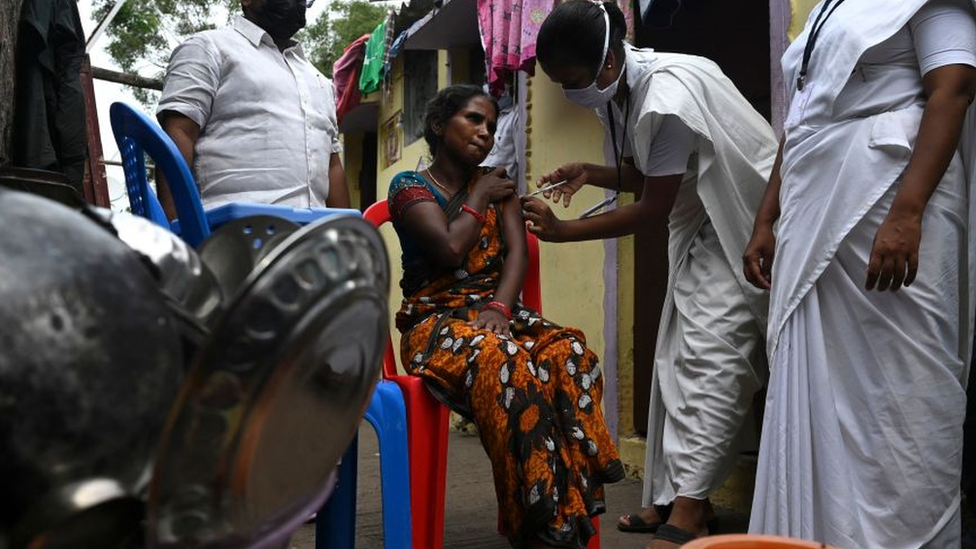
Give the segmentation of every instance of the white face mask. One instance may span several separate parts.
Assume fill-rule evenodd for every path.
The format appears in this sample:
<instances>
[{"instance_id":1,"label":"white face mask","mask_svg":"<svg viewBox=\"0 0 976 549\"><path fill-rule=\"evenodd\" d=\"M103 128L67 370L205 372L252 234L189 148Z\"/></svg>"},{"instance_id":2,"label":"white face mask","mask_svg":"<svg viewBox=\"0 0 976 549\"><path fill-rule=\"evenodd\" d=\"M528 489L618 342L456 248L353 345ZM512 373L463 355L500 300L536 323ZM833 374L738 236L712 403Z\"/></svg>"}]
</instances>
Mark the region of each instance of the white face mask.
<instances>
[{"instance_id":1,"label":"white face mask","mask_svg":"<svg viewBox=\"0 0 976 549\"><path fill-rule=\"evenodd\" d=\"M617 79L605 88L601 89L597 85L595 77L593 82L589 86L579 89L567 89L563 88L563 92L566 98L572 102L586 108L598 108L609 102L616 93L621 78L624 72L622 67ZM602 60L597 68L597 77L601 71L603 66L606 61L609 49L610 27L609 17L601 2L600 7L603 11L606 30Z\"/></svg>"},{"instance_id":2,"label":"white face mask","mask_svg":"<svg viewBox=\"0 0 976 549\"><path fill-rule=\"evenodd\" d=\"M583 107L595 109L606 105L616 93L621 78L624 72L622 69L617 79L605 88L600 89L595 81L585 88L579 89L563 89L564 94L567 99Z\"/></svg>"}]
</instances>

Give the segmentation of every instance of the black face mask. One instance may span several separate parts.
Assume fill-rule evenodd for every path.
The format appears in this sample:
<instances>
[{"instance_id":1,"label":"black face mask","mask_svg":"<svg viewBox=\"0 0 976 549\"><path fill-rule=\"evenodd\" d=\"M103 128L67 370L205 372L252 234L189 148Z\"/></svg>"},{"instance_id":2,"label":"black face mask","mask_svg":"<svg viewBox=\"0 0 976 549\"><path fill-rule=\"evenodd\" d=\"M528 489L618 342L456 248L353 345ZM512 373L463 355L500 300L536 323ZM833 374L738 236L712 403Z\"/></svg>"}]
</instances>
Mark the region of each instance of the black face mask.
<instances>
[{"instance_id":1,"label":"black face mask","mask_svg":"<svg viewBox=\"0 0 976 549\"><path fill-rule=\"evenodd\" d=\"M262 28L277 41L288 40L306 25L306 0L263 0L261 8L253 13L255 23Z\"/></svg>"}]
</instances>

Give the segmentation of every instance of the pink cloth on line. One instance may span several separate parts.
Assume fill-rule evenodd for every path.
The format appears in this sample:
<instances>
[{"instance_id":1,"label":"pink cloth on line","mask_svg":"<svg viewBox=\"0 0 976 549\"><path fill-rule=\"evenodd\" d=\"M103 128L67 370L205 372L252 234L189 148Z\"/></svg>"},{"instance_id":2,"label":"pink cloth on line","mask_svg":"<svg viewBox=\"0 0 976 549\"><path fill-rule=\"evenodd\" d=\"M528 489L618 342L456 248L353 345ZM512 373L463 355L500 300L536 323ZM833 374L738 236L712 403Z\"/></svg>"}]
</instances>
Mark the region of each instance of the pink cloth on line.
<instances>
[{"instance_id":1,"label":"pink cloth on line","mask_svg":"<svg viewBox=\"0 0 976 549\"><path fill-rule=\"evenodd\" d=\"M497 95L502 92L511 74L520 69L531 75L534 74L537 35L541 24L554 7L554 0L478 0L478 10L479 28L485 56L487 76L491 92Z\"/></svg>"},{"instance_id":2,"label":"pink cloth on line","mask_svg":"<svg viewBox=\"0 0 976 549\"><path fill-rule=\"evenodd\" d=\"M616 0L616 4L621 10L624 15L627 29L626 38L629 42L633 43L634 37L634 31L635 27L634 22L634 12L632 3L627 0Z\"/></svg>"},{"instance_id":3,"label":"pink cloth on line","mask_svg":"<svg viewBox=\"0 0 976 549\"><path fill-rule=\"evenodd\" d=\"M371 34L365 34L348 45L343 52L342 56L333 64L333 82L335 89L337 122L341 123L345 114L360 104L361 96L358 84L365 52L365 46Z\"/></svg>"}]
</instances>

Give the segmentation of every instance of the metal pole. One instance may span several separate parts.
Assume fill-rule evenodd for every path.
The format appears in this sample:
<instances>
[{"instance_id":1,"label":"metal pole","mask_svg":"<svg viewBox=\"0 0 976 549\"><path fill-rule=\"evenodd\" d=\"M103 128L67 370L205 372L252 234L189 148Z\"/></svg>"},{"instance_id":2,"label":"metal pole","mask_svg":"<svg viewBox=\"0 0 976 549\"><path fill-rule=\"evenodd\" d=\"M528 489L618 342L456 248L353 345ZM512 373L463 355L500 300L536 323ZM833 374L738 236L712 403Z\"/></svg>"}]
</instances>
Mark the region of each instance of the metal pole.
<instances>
[{"instance_id":1,"label":"metal pole","mask_svg":"<svg viewBox=\"0 0 976 549\"><path fill-rule=\"evenodd\" d=\"M163 90L163 81L158 79L144 77L137 75L128 73L124 73L98 67L92 67L92 76L97 79L125 85L132 87L159 90Z\"/></svg>"},{"instance_id":2,"label":"metal pole","mask_svg":"<svg viewBox=\"0 0 976 549\"><path fill-rule=\"evenodd\" d=\"M85 52L90 53L93 48L95 43L107 27L116 16L126 2L128 0L117 0L115 4L107 15L100 21L98 25L86 42L86 47Z\"/></svg>"}]
</instances>

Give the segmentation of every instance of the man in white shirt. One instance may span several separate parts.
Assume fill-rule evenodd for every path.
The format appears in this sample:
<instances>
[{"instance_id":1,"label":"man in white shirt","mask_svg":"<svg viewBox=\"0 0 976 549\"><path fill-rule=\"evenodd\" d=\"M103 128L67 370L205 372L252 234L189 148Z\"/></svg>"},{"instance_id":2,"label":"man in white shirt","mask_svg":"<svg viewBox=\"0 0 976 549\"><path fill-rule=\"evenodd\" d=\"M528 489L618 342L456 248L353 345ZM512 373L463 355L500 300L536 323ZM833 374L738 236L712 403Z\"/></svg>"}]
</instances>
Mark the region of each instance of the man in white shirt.
<instances>
[{"instance_id":1,"label":"man in white shirt","mask_svg":"<svg viewBox=\"0 0 976 549\"><path fill-rule=\"evenodd\" d=\"M333 84L305 59L302 48L291 37L306 24L305 11L311 0L242 0L243 16L237 16L228 27L198 33L176 48L172 54L157 114L163 128L173 140L194 172L204 205L208 208L232 202L268 203L296 207L349 207L349 195L341 162ZM170 212L168 191L160 190L163 205Z\"/></svg>"}]
</instances>

